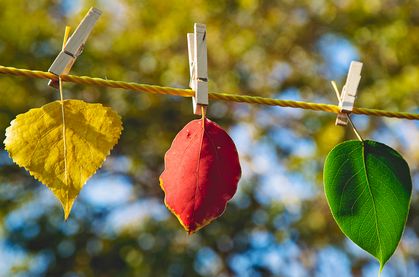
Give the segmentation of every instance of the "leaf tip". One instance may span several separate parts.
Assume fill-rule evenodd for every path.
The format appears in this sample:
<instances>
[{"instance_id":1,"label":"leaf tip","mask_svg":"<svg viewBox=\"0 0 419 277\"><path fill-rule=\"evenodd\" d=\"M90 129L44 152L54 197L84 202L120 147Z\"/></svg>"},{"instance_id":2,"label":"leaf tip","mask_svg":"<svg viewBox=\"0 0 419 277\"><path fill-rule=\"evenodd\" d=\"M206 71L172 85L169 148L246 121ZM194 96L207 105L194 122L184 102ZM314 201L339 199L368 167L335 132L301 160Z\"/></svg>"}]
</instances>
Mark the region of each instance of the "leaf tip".
<instances>
[{"instance_id":1,"label":"leaf tip","mask_svg":"<svg viewBox=\"0 0 419 277\"><path fill-rule=\"evenodd\" d=\"M70 211L65 211L64 216L64 221L66 222L67 221L69 217Z\"/></svg>"},{"instance_id":2,"label":"leaf tip","mask_svg":"<svg viewBox=\"0 0 419 277\"><path fill-rule=\"evenodd\" d=\"M387 261L383 261L381 260L379 261L380 265L379 272L378 273L378 277L380 277L385 265Z\"/></svg>"},{"instance_id":3,"label":"leaf tip","mask_svg":"<svg viewBox=\"0 0 419 277\"><path fill-rule=\"evenodd\" d=\"M63 203L62 201L62 204L64 212L64 220L67 221L71 212L74 201L75 200L68 200Z\"/></svg>"}]
</instances>

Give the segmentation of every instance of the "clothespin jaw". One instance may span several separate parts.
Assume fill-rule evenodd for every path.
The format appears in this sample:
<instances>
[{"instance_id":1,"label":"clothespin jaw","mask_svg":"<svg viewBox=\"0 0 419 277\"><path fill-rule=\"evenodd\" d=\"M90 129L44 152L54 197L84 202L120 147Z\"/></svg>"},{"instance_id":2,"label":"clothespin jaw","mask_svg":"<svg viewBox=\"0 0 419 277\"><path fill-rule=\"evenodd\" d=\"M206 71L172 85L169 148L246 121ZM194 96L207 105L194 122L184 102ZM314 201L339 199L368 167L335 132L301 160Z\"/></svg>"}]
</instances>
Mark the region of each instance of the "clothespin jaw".
<instances>
[{"instance_id":1,"label":"clothespin jaw","mask_svg":"<svg viewBox=\"0 0 419 277\"><path fill-rule=\"evenodd\" d=\"M340 111L337 116L335 124L342 126L346 126L348 122L348 115L352 112L354 104L356 97L358 87L361 77L361 72L363 64L362 62L352 61L350 66L345 85L344 86L341 95L339 99L339 105Z\"/></svg>"},{"instance_id":2,"label":"clothespin jaw","mask_svg":"<svg viewBox=\"0 0 419 277\"><path fill-rule=\"evenodd\" d=\"M195 91L195 95L192 100L193 100L193 110L195 115L201 115L201 109L203 106L205 110L208 105L208 86L207 63L207 55L206 32L206 25L197 23L194 23L194 33L187 33L188 49L188 53L190 69L190 81L189 85L191 89Z\"/></svg>"},{"instance_id":3,"label":"clothespin jaw","mask_svg":"<svg viewBox=\"0 0 419 277\"><path fill-rule=\"evenodd\" d=\"M77 58L82 52L87 39L91 32L96 22L102 13L100 10L92 7L84 18L80 23L77 28L72 35L68 40L65 46L56 58L52 64L48 71L58 76L68 74ZM56 88L58 87L58 81L50 80L48 84L49 85Z\"/></svg>"}]
</instances>

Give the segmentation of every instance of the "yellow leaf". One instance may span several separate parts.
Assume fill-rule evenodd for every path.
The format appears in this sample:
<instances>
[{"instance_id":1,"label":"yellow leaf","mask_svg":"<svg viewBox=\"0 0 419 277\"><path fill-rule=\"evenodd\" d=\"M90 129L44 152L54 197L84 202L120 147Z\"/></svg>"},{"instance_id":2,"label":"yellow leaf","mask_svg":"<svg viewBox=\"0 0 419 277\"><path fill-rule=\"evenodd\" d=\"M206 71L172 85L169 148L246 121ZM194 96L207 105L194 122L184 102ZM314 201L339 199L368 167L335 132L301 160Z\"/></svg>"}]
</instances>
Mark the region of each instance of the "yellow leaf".
<instances>
[{"instance_id":1,"label":"yellow leaf","mask_svg":"<svg viewBox=\"0 0 419 277\"><path fill-rule=\"evenodd\" d=\"M60 101L55 101L17 116L6 130L5 148L13 160L20 166L25 168L33 176L48 187L60 201L64 209L65 219L67 219L73 204L80 191L89 178L100 168L110 151L117 142L122 130L122 123L119 115L110 108L97 104L91 104L78 100L64 100L65 137L63 134L63 128L62 107Z\"/></svg>"}]
</instances>

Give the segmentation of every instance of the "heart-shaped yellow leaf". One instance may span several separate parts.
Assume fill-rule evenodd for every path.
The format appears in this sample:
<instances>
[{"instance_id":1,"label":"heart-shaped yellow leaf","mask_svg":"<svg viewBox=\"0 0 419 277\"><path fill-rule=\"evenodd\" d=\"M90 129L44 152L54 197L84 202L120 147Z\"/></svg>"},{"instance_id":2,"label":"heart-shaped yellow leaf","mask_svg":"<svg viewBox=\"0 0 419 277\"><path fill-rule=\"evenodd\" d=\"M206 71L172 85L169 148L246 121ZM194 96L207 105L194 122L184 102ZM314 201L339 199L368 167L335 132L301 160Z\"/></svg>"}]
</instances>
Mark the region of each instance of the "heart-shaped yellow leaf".
<instances>
[{"instance_id":1,"label":"heart-shaped yellow leaf","mask_svg":"<svg viewBox=\"0 0 419 277\"><path fill-rule=\"evenodd\" d=\"M63 102L64 108L64 122L62 114L62 105L60 101L55 101L38 108L32 109L25 113L17 116L6 130L5 148L13 160L20 166L25 168L33 176L48 187L60 201L64 209L65 219L69 216L73 204L83 186L92 175L100 168L110 151L119 139L122 129L122 123L119 115L110 108L97 104L91 104L78 100L66 100Z\"/></svg>"}]
</instances>

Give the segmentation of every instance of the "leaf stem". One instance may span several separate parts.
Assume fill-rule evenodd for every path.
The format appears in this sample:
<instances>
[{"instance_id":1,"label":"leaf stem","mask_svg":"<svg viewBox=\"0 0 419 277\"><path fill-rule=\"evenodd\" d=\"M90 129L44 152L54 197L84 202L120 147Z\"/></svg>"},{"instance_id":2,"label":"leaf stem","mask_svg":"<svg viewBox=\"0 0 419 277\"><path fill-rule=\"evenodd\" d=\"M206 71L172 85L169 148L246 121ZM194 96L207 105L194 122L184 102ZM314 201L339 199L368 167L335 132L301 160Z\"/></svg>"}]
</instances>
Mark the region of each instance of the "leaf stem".
<instances>
[{"instance_id":1,"label":"leaf stem","mask_svg":"<svg viewBox=\"0 0 419 277\"><path fill-rule=\"evenodd\" d=\"M331 84L336 94L338 100L340 103L341 99L340 96L339 91L338 89L335 81L331 81Z\"/></svg>"},{"instance_id":2,"label":"leaf stem","mask_svg":"<svg viewBox=\"0 0 419 277\"><path fill-rule=\"evenodd\" d=\"M70 26L66 26L64 35L62 49L64 49L68 39L71 28Z\"/></svg>"},{"instance_id":3,"label":"leaf stem","mask_svg":"<svg viewBox=\"0 0 419 277\"><path fill-rule=\"evenodd\" d=\"M351 119L349 114L347 114L348 121L349 121L352 128L354 132L358 139L362 142L364 141L363 139L356 128Z\"/></svg>"},{"instance_id":4,"label":"leaf stem","mask_svg":"<svg viewBox=\"0 0 419 277\"><path fill-rule=\"evenodd\" d=\"M202 119L202 127L204 130L205 126L205 121L206 115L206 111L204 106L201 106L201 112L202 116L201 121Z\"/></svg>"}]
</instances>

